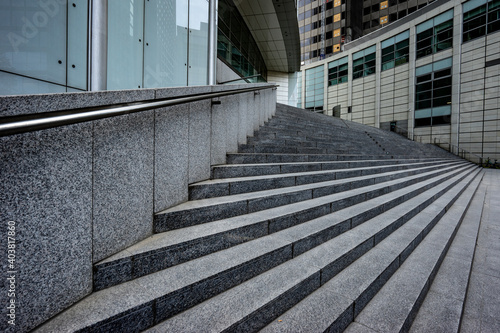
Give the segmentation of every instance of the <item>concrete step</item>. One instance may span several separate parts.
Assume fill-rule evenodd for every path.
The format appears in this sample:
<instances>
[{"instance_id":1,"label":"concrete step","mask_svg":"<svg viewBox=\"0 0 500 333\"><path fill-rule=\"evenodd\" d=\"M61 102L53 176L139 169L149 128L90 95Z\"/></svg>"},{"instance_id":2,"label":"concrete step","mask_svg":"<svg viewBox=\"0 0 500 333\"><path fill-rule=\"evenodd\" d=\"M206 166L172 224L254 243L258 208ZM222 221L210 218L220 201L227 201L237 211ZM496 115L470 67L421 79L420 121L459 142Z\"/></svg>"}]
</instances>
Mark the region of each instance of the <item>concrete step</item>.
<instances>
[{"instance_id":1,"label":"concrete step","mask_svg":"<svg viewBox=\"0 0 500 333\"><path fill-rule=\"evenodd\" d=\"M281 136L277 138L275 137L264 137L261 136L257 137L249 137L247 140L247 144L252 145L261 145L259 144L268 145L287 145L285 146L295 145L303 147L320 147L324 145L328 147L332 145L342 145L343 147L352 148L359 147L357 146L361 145L365 143L361 141L346 141L342 139L337 140L327 139L319 139L307 137L308 136L303 137Z\"/></svg>"},{"instance_id":2,"label":"concrete step","mask_svg":"<svg viewBox=\"0 0 500 333\"><path fill-rule=\"evenodd\" d=\"M448 209L437 225L433 228L401 266L359 314L354 321L377 332L400 332L409 330L417 312L424 299L449 248L460 225L482 177L482 173L456 202L453 206L449 205ZM346 332L356 332L356 326L347 328Z\"/></svg>"},{"instance_id":3,"label":"concrete step","mask_svg":"<svg viewBox=\"0 0 500 333\"><path fill-rule=\"evenodd\" d=\"M276 318L323 285L332 278L375 246L377 236L384 238L383 234L390 233L386 228L377 229L373 227L370 220L356 228L352 229L293 258L276 267L214 297L163 322L152 328L147 332L186 332L257 331ZM433 196L446 193L465 176L469 182L475 174L463 174L446 183L441 187L431 190L435 194L422 201L422 205L433 200ZM309 332L309 330L301 330L294 326L290 332ZM308 317L311 312L306 310L303 317ZM379 221L388 222L388 215ZM322 317L325 322L328 317ZM274 330L282 332L287 330ZM398 224L397 220L392 222Z\"/></svg>"},{"instance_id":4,"label":"concrete step","mask_svg":"<svg viewBox=\"0 0 500 333\"><path fill-rule=\"evenodd\" d=\"M410 215L408 219L397 224L401 225L391 233L374 239L374 247L330 280L322 284L320 288L268 325L260 332L341 332L347 327L406 259L414 249L435 225L446 212L447 208L464 190L468 189L467 184L476 176L470 187L477 186L477 171L434 201L431 205L422 205L429 197L425 193L373 219L356 228L360 232L365 232L370 235L390 221L394 220L398 221L401 217ZM375 332L354 322L349 330L353 332ZM411 214L412 207L419 207L419 214ZM376 319L382 321L385 317ZM376 332L387 332L383 330Z\"/></svg>"},{"instance_id":5,"label":"concrete step","mask_svg":"<svg viewBox=\"0 0 500 333\"><path fill-rule=\"evenodd\" d=\"M275 138L287 138L308 138L311 140L318 139L323 140L327 140L339 142L346 141L344 142L353 141L358 142L359 140L363 141L367 139L366 134L362 133L354 133L338 132L319 131L309 130L302 128L295 128L261 127L258 131L254 133L254 137L259 138L261 137L266 138L270 138L274 135Z\"/></svg>"},{"instance_id":6,"label":"concrete step","mask_svg":"<svg viewBox=\"0 0 500 333\"><path fill-rule=\"evenodd\" d=\"M268 144L260 144L256 145L250 144L240 144L238 151L242 153L274 153L297 154L333 154L337 153L340 154L359 153L364 150L358 149L343 149L340 147L325 148L307 147L302 147L294 145L285 146L280 145ZM370 153L374 153L371 150Z\"/></svg>"},{"instance_id":7,"label":"concrete step","mask_svg":"<svg viewBox=\"0 0 500 333\"><path fill-rule=\"evenodd\" d=\"M403 170L419 167L427 166L440 163L439 159L423 162L366 167L336 170L325 170L310 172L305 172L281 174L244 177L217 179L208 180L189 185L189 199L194 200L252 192L274 189L333 180L367 175L385 172Z\"/></svg>"},{"instance_id":8,"label":"concrete step","mask_svg":"<svg viewBox=\"0 0 500 333\"><path fill-rule=\"evenodd\" d=\"M410 329L410 333L422 333L434 331L447 332L459 332L465 301L476 245L486 192L486 185L482 182L473 198L460 227L454 240L450 247L424 300Z\"/></svg>"},{"instance_id":9,"label":"concrete step","mask_svg":"<svg viewBox=\"0 0 500 333\"><path fill-rule=\"evenodd\" d=\"M296 154L249 153L231 153L227 155L227 164L237 164L250 163L254 164L259 163L280 163L303 162L332 161L349 161L369 159L403 159L414 158L414 156L404 155L390 155L384 154L380 155L368 154Z\"/></svg>"},{"instance_id":10,"label":"concrete step","mask_svg":"<svg viewBox=\"0 0 500 333\"><path fill-rule=\"evenodd\" d=\"M343 209L347 207L356 206L355 213L351 218L355 221L364 219L371 215L375 215L392 205L396 205L452 177L457 173L471 168L469 164L458 168L451 168L444 173L436 171L389 181L348 191L325 196L296 203L277 207L263 211L169 231L155 235L95 265L94 270L94 289L98 290L151 273L260 237L276 232Z\"/></svg>"},{"instance_id":11,"label":"concrete step","mask_svg":"<svg viewBox=\"0 0 500 333\"><path fill-rule=\"evenodd\" d=\"M178 314L154 330L177 332L186 331L218 331L223 327L242 329L248 324L254 330L271 320L319 287L324 279L328 280L353 261L374 246L375 237L380 237L391 229L386 226L377 231L370 227L371 235L366 232L356 232L356 227L372 224L363 222L374 217L368 205L375 203L373 199L362 203L360 207L350 207L329 216L313 220L309 225L303 224L209 255L93 293L39 328L36 332L73 331L140 331ZM445 193L474 170L468 169L443 182L430 185L426 191L421 193L420 204L411 203L415 214L425 205L429 205L436 197ZM389 210L394 207L385 200L376 200ZM358 219L361 207L368 213L365 219ZM393 224L398 224L401 217L393 219ZM387 221L387 216L380 220Z\"/></svg>"},{"instance_id":12,"label":"concrete step","mask_svg":"<svg viewBox=\"0 0 500 333\"><path fill-rule=\"evenodd\" d=\"M394 171L372 175L356 177L276 189L203 199L189 201L166 210L159 212L155 215L155 221L166 226L170 230L193 225L246 214L305 200L354 189L365 186L431 171L438 170L442 173L460 166L465 162L453 161L446 163L440 163L435 165L406 170Z\"/></svg>"},{"instance_id":13,"label":"concrete step","mask_svg":"<svg viewBox=\"0 0 500 333\"><path fill-rule=\"evenodd\" d=\"M427 161L423 159L406 159L402 160L398 159L372 160L366 160L357 161L342 161L320 162L307 162L285 163L270 163L248 164L250 163L240 164L222 165L212 167L212 179L235 178L279 174L333 170L337 170L353 168L381 166L400 164L404 164Z\"/></svg>"}]
</instances>

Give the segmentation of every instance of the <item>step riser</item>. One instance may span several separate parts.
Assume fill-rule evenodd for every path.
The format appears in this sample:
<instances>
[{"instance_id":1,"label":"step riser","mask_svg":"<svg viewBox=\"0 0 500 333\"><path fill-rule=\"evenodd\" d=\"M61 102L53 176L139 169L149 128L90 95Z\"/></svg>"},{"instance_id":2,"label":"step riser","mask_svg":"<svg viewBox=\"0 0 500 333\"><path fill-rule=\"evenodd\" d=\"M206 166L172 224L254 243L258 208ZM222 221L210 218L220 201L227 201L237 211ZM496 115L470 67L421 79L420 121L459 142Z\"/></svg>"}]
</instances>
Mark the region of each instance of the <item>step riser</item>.
<instances>
[{"instance_id":1,"label":"step riser","mask_svg":"<svg viewBox=\"0 0 500 333\"><path fill-rule=\"evenodd\" d=\"M208 209L201 209L200 213L194 211L186 216L181 212L177 212L169 214L155 215L154 222L154 229L155 233L181 228L207 222L212 219L218 219L232 217L241 215L245 213L250 213L259 211L288 204L321 197L336 193L398 179L419 174L421 170L404 169L408 172L374 177L373 179L356 180L336 185L320 187L314 189L301 191L285 197L277 195L269 198L251 200L244 202L237 202L232 205L228 204L219 208L214 212L210 213ZM425 171L439 170L439 165ZM370 198L376 194L368 192L366 198ZM344 177L343 179L348 179L352 177ZM457 165L454 169L459 167L462 165ZM392 186L391 190L397 187ZM317 180L319 182L324 180ZM401 185L406 186L407 184Z\"/></svg>"},{"instance_id":2,"label":"step riser","mask_svg":"<svg viewBox=\"0 0 500 333\"><path fill-rule=\"evenodd\" d=\"M318 174L290 176L284 175L275 178L261 179L242 181L233 181L229 183L207 184L200 184L189 186L189 199L194 200L225 196L280 188L329 181L354 177L373 175L380 172L377 168L371 169L345 170L335 170ZM382 172L388 172L402 170L408 170L416 166L408 165L394 165L384 167ZM428 166L434 163L431 162L420 164L421 167Z\"/></svg>"},{"instance_id":3,"label":"step riser","mask_svg":"<svg viewBox=\"0 0 500 333\"><path fill-rule=\"evenodd\" d=\"M341 155L336 154L332 155L320 155L316 154L312 155L286 154L252 154L254 153L246 154L243 153L239 154L228 154L227 161L228 164L242 164L246 163L250 164L267 163L282 163L305 162L316 162L339 161L357 161L367 159L373 160L374 159L395 159L404 158L407 156L381 155L364 154L362 155L351 155L347 154Z\"/></svg>"},{"instance_id":4,"label":"step riser","mask_svg":"<svg viewBox=\"0 0 500 333\"><path fill-rule=\"evenodd\" d=\"M271 321L277 318L279 314L287 310L332 278L339 272L371 249L388 235L383 235L387 229L395 230L395 227L388 227L378 234L378 242L375 236L368 239L348 253L312 275L291 289L286 291L277 299L251 314L242 321L236 323L227 330L230 331L240 331L250 323L257 329L263 328ZM155 315L155 324L163 321L203 301L264 272L258 268L263 265L259 260L255 261L257 273L248 275L233 283L234 276L240 276L237 271L225 271L224 275L229 281L225 281L219 276L215 277L214 281L202 281L199 285L186 287L181 291L163 297L154 301ZM271 268L300 255L295 253L290 256L290 246L283 248L285 256L262 259L266 262L271 262ZM434 199L450 189L462 179L458 179L432 198ZM397 221L398 227L404 224L411 217L407 219ZM247 274L253 270L248 269L241 269L241 274ZM413 209L419 211L425 208L421 205ZM291 250L295 251L295 245L291 243ZM424 233L428 232L433 228L425 228ZM266 311L274 308L280 311ZM410 247L415 248L415 240ZM437 218L433 224L437 223Z\"/></svg>"},{"instance_id":5,"label":"step riser","mask_svg":"<svg viewBox=\"0 0 500 333\"><path fill-rule=\"evenodd\" d=\"M422 231L411 240L408 240L408 246L402 251L394 257L394 259L372 283L363 291L359 295L355 300L346 307L344 312L339 315L328 328L325 332L342 332L353 322L356 317L391 277L445 214L449 205L437 212ZM403 216L403 221L398 220L383 230L390 229L389 233L380 231L377 235L382 235L382 237L373 236L370 240L373 240L373 246L370 246L362 255L374 247L417 214L431 204L436 199L451 189L455 185L461 181L459 179L445 189L441 191L435 196L431 200L427 200L418 207L413 209ZM351 263L361 257L356 254L355 258L351 258L347 264L333 271L333 274L324 274L322 270L322 286L330 280ZM458 198L465 190L468 186L464 186L459 192L455 193L452 202L455 202ZM453 237L447 242L446 249L450 246L458 227L453 231ZM265 330L264 332L275 331L278 325L273 323L274 328ZM405 325L401 331L408 332L409 325ZM439 261L440 263L445 254L441 254ZM439 265L433 271L432 277L434 276ZM411 313L409 318L413 318ZM470 184L473 178L471 178Z\"/></svg>"},{"instance_id":6,"label":"step riser","mask_svg":"<svg viewBox=\"0 0 500 333\"><path fill-rule=\"evenodd\" d=\"M338 138L338 140L323 140L310 138L306 137L304 138L290 137L288 138L282 135L278 138L272 137L268 138L262 137L251 137L247 139L247 144L252 145L281 145L288 146L295 145L305 147L320 147L327 148L336 145L341 145L354 148L360 145L366 144L366 142L356 140L352 140L346 141L345 138Z\"/></svg>"},{"instance_id":7,"label":"step riser","mask_svg":"<svg viewBox=\"0 0 500 333\"><path fill-rule=\"evenodd\" d=\"M343 199L317 207L310 208L298 213L259 222L242 228L234 229L222 234L217 234L190 242L183 243L182 247L178 246L153 253L147 253L129 258L122 261L117 261L110 265L97 266L94 271L94 289L98 290L164 269L202 256L211 253L282 230L337 211L375 197L388 193L389 189L393 191L405 187L401 186L389 186L363 194ZM419 189L384 204L359 214L346 221L346 225L335 226L328 234L333 237L347 230L347 224L354 227L369 219L383 212L384 208L388 209L415 196L424 191L424 189ZM302 253L310 249L308 244L315 244L310 240L305 240L304 243L296 243L296 250ZM426 185L425 189L431 188L441 181L454 177L450 175L445 178ZM412 184L418 182L415 180Z\"/></svg>"},{"instance_id":8,"label":"step riser","mask_svg":"<svg viewBox=\"0 0 500 333\"><path fill-rule=\"evenodd\" d=\"M376 147L363 147L363 149L358 148L344 149L341 147L337 147L334 145L330 148L299 147L291 146L274 146L256 145L258 146L250 145L241 145L238 152L245 153L272 153L295 154L348 154L353 152L353 151L358 153L362 152L373 153ZM383 149L381 148L377 150L383 151Z\"/></svg>"},{"instance_id":9,"label":"step riser","mask_svg":"<svg viewBox=\"0 0 500 333\"><path fill-rule=\"evenodd\" d=\"M339 161L337 162L311 163L272 165L245 165L223 166L216 166L212 167L212 179L236 178L243 177L270 175L274 175L292 173L310 172L332 170L337 170L341 171L343 169L367 167L397 165L412 163L420 163L425 161L423 160L385 160L369 161L362 161L364 162L346 161L345 162Z\"/></svg>"},{"instance_id":10,"label":"step riser","mask_svg":"<svg viewBox=\"0 0 500 333\"><path fill-rule=\"evenodd\" d=\"M422 170L410 170L405 173L400 173L389 175L379 176L370 179L358 180L353 179L352 181L328 186L318 186L318 188L303 190L290 193L276 195L224 204L219 205L155 215L154 220L155 230L157 225L164 230L172 230L194 225L255 212L280 206L294 203L354 189L418 174L422 172L434 171L442 168L442 165L438 165ZM454 168L461 167L458 163ZM442 170L439 174L446 172L446 170Z\"/></svg>"}]
</instances>

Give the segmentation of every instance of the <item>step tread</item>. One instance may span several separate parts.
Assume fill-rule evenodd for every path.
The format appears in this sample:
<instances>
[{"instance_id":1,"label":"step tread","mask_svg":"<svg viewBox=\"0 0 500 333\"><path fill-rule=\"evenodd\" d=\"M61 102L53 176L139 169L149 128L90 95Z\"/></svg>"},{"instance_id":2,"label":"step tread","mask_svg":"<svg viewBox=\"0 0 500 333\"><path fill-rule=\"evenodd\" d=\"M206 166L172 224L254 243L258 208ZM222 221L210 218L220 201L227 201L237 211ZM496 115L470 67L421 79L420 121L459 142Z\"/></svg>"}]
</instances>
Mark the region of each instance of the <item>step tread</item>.
<instances>
[{"instance_id":1,"label":"step tread","mask_svg":"<svg viewBox=\"0 0 500 333\"><path fill-rule=\"evenodd\" d=\"M458 332L467 290L469 277L472 266L473 258L486 191L486 186L482 183L473 198L468 210L453 242L450 247L422 305L419 310L410 330L411 333L426 332L433 330L445 331L446 330Z\"/></svg>"},{"instance_id":2,"label":"step tread","mask_svg":"<svg viewBox=\"0 0 500 333\"><path fill-rule=\"evenodd\" d=\"M225 329L232 328L244 329L246 324L246 318L257 311L261 311L264 306L279 297L285 291L293 290L300 283L308 284L312 283L312 288L319 288L321 272L336 259L341 259L348 249L354 249L370 240L370 236L361 232L357 228L348 231L331 240L324 243L252 279L206 301L154 327L150 332L181 331L196 331L219 332ZM289 274L293 276L293 280L282 279ZM366 224L371 229L369 221L358 227L363 228ZM185 323L189 323L187 329ZM457 175L456 179L461 179Z\"/></svg>"},{"instance_id":3,"label":"step tread","mask_svg":"<svg viewBox=\"0 0 500 333\"><path fill-rule=\"evenodd\" d=\"M389 175L400 174L407 172L409 170L399 170L384 173L368 175L322 182L313 183L275 189L237 194L230 195L189 201L156 213L156 215L163 214L197 208L206 207L218 204L225 204L245 200L249 200L296 192L347 183ZM452 160L447 163L442 163L443 167L460 163ZM425 166L418 169L434 168L436 166Z\"/></svg>"},{"instance_id":4,"label":"step tread","mask_svg":"<svg viewBox=\"0 0 500 333\"><path fill-rule=\"evenodd\" d=\"M353 168L340 170L324 170L307 172L289 173L285 174L265 175L260 176L240 177L231 178L215 179L208 180L195 183L190 185L190 187L194 187L199 186L210 184L220 184L234 182L238 182L256 180L267 179L271 179L283 177L296 177L312 175L319 174L323 174L335 172L360 171L369 169L370 170L380 168L386 168L391 167L395 165L400 166L404 166L419 165L429 163L439 163L448 160L431 160L433 161L425 162L409 163L389 165L368 167Z\"/></svg>"},{"instance_id":5,"label":"step tread","mask_svg":"<svg viewBox=\"0 0 500 333\"><path fill-rule=\"evenodd\" d=\"M100 262L101 264L110 262L131 255L148 252L155 249L171 246L233 229L240 228L245 226L275 219L285 215L292 215L305 210L347 198L356 196L370 191L400 183L405 182L411 179L418 178L427 173L425 173L380 183L316 198L288 205L276 207L266 210L206 223L189 227L169 231L151 236L145 240L136 244L122 252L108 258ZM412 190L416 187L424 185L419 183L414 185L385 194L385 197L395 197ZM358 204L358 207L369 206L381 196ZM466 165L459 170L466 169L471 166ZM437 171L429 171L428 174L432 174L437 173ZM444 179L445 175L436 176ZM458 171L453 170L448 173L453 173Z\"/></svg>"},{"instance_id":6,"label":"step tread","mask_svg":"<svg viewBox=\"0 0 500 333\"><path fill-rule=\"evenodd\" d=\"M122 313L130 313L140 308L152 308L151 302L196 280L200 280L211 274L215 275L223 269L239 260L248 261L247 259L241 259L242 254L254 257L263 252L280 244L287 245L291 242L282 238L285 233L276 233L254 241L241 244L235 247L193 260L181 265L174 266L168 269L155 273L94 293L42 327L48 332L55 327L64 327L61 325L69 325L82 328L100 320L104 320L114 316L118 316ZM307 252L309 257L314 256L319 263L324 260L324 252L317 247ZM338 239L344 239L345 244L352 244L352 237L342 236ZM332 251L340 251L345 247L329 246ZM463 174L458 174L453 178L460 178ZM244 247L248 251L241 251ZM205 265L200 265L201 261ZM79 318L78 322L75 318Z\"/></svg>"},{"instance_id":7,"label":"step tread","mask_svg":"<svg viewBox=\"0 0 500 333\"><path fill-rule=\"evenodd\" d=\"M393 332L408 331L412 322L413 316L429 287L428 282L433 280L433 274L439 267L440 261L446 253L448 244L453 240L455 229L460 226L461 219L465 213L469 203L477 188L481 177L476 177L471 186L467 188L454 205L450 207L441 219L439 224L434 227L407 259L356 318L356 322L380 332Z\"/></svg>"},{"instance_id":8,"label":"step tread","mask_svg":"<svg viewBox=\"0 0 500 333\"><path fill-rule=\"evenodd\" d=\"M381 241L373 248L313 293L264 328L261 332L322 332L331 329L335 331L342 330L350 324L358 310L377 290L399 266L399 259L419 236L445 208L450 200L460 191L456 188L464 187L462 183L457 185L421 211L421 213L413 217ZM403 216L413 207L426 200L425 195L420 195L390 210L395 212L386 217L382 214L358 227L358 229L366 228L375 221L382 224L385 219L397 220L399 216ZM360 331L375 332L357 323L352 323L352 332L357 332L362 327L366 328Z\"/></svg>"}]
</instances>

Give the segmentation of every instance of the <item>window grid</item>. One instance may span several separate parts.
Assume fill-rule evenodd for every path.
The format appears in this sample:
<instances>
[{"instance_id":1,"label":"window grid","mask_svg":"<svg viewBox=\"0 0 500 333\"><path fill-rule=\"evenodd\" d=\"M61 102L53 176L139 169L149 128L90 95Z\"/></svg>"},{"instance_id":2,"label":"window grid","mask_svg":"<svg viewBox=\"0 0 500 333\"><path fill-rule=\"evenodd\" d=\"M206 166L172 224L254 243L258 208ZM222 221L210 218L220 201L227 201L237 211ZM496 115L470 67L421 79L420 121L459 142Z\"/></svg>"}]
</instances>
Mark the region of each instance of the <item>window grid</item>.
<instances>
[{"instance_id":1,"label":"window grid","mask_svg":"<svg viewBox=\"0 0 500 333\"><path fill-rule=\"evenodd\" d=\"M348 82L348 57L345 57L338 60L328 63L328 86L336 85L342 83Z\"/></svg>"},{"instance_id":2,"label":"window grid","mask_svg":"<svg viewBox=\"0 0 500 333\"><path fill-rule=\"evenodd\" d=\"M359 78L367 76L376 73L376 58L375 45L362 51L353 54L353 80Z\"/></svg>"},{"instance_id":3,"label":"window grid","mask_svg":"<svg viewBox=\"0 0 500 333\"><path fill-rule=\"evenodd\" d=\"M417 68L416 78L415 113L415 127L443 125L442 124L450 124L452 89L452 81L451 58L428 65Z\"/></svg>"},{"instance_id":4,"label":"window grid","mask_svg":"<svg viewBox=\"0 0 500 333\"><path fill-rule=\"evenodd\" d=\"M324 100L323 93L324 95L324 66L322 65L306 70L305 91L305 108L312 110L323 110Z\"/></svg>"},{"instance_id":5,"label":"window grid","mask_svg":"<svg viewBox=\"0 0 500 333\"><path fill-rule=\"evenodd\" d=\"M409 30L396 36L382 42L382 62L381 69L382 71L396 67L403 64L408 63L409 59Z\"/></svg>"},{"instance_id":6,"label":"window grid","mask_svg":"<svg viewBox=\"0 0 500 333\"><path fill-rule=\"evenodd\" d=\"M417 59L452 47L453 41L453 9L440 15L417 26L417 45L416 49L417 55Z\"/></svg>"},{"instance_id":7,"label":"window grid","mask_svg":"<svg viewBox=\"0 0 500 333\"><path fill-rule=\"evenodd\" d=\"M463 42L465 42L485 35L500 30L500 0L489 1L483 0L478 1L469 1L463 4L464 13L463 16Z\"/></svg>"}]
</instances>

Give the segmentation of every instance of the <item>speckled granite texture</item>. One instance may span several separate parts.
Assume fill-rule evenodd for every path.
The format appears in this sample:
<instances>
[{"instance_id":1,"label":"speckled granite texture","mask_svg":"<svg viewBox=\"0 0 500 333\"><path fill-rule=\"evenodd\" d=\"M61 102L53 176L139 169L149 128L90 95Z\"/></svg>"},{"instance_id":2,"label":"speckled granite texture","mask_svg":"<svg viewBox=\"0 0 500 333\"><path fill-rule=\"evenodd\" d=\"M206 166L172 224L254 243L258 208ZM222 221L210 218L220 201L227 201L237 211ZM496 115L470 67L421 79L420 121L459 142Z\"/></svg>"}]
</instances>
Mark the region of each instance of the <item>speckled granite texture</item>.
<instances>
[{"instance_id":1,"label":"speckled granite texture","mask_svg":"<svg viewBox=\"0 0 500 333\"><path fill-rule=\"evenodd\" d=\"M2 204L0 219L0 252L5 259L2 263L1 286L6 287L7 270L14 271L16 291L16 323L15 332L27 331L64 309L91 292L92 288L92 143L92 123L87 123L0 138L0 159L2 163L0 170L0 200ZM12 270L7 267L7 221L15 221L15 231L16 259ZM0 298L2 304L8 304L6 288L1 288L2 292ZM7 320L0 320L0 331L7 332ZM6 313L6 306L2 306L1 314L3 319L7 318Z\"/></svg>"},{"instance_id":2,"label":"speckled granite texture","mask_svg":"<svg viewBox=\"0 0 500 333\"><path fill-rule=\"evenodd\" d=\"M2 212L0 231L6 236L6 221L16 221L18 255L17 300L20 305L17 313L16 332L29 331L92 292L92 265L97 262L153 234L153 214L188 200L188 183L209 179L211 164L226 162L228 114L233 113L237 118L231 118L232 137L242 140L259 125L244 120L231 103L212 106L209 100L189 104L130 114L78 124L0 138L0 152L2 163L0 170ZM175 88L14 96L0 97L0 117L4 117L81 108L186 96L215 91L224 91L251 87L248 85L185 87ZM117 267L116 275L128 274L130 263ZM248 103L247 112L252 115L263 106ZM1 251L6 251L6 237L1 237ZM6 321L0 321L0 331L6 331ZM0 300L4 305L7 301L6 295L2 294ZM2 306L1 314L4 318L7 310ZM0 286L6 287L3 274Z\"/></svg>"},{"instance_id":3,"label":"speckled granite texture","mask_svg":"<svg viewBox=\"0 0 500 333\"><path fill-rule=\"evenodd\" d=\"M156 110L155 123L155 164L154 209L156 212L167 208L188 200L188 170L187 168L189 155L188 149L189 143L189 116L189 105L180 105L172 107Z\"/></svg>"}]
</instances>

